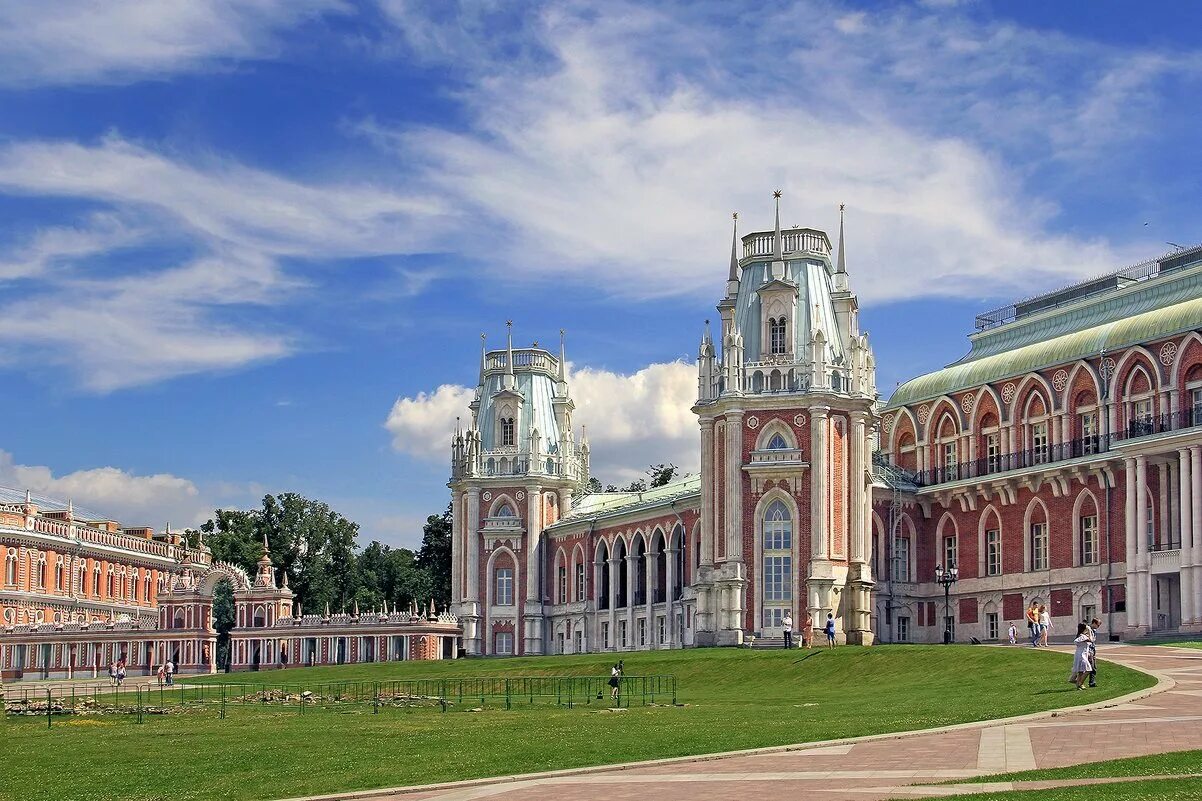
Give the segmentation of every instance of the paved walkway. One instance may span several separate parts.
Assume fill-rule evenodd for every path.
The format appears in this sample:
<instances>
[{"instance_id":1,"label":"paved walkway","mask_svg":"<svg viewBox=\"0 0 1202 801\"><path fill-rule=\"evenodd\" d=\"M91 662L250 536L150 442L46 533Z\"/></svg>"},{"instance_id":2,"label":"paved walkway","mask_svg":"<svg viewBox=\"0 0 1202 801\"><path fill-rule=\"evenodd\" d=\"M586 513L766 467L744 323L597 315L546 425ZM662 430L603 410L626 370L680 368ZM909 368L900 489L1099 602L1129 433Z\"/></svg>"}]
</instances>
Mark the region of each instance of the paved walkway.
<instances>
[{"instance_id":1,"label":"paved walkway","mask_svg":"<svg viewBox=\"0 0 1202 801\"><path fill-rule=\"evenodd\" d=\"M949 794L950 787L930 785L956 779L1202 747L1202 650L1156 646L1110 646L1103 649L1100 681L1105 682L1106 660L1154 673L1162 682L1146 697L1121 703L1100 702L1096 708L1028 718L1008 724L972 724L938 732L882 737L796 749L652 763L462 783L457 786L353 793L358 799L430 799L434 801L570 799L647 799L679 801L701 797L716 800L755 797L811 797L825 801L906 798ZM1010 789L1008 784L956 786L958 792ZM1089 692L1078 692L1082 703L1089 703ZM1049 782L1021 784L1032 788L1048 786Z\"/></svg>"}]
</instances>

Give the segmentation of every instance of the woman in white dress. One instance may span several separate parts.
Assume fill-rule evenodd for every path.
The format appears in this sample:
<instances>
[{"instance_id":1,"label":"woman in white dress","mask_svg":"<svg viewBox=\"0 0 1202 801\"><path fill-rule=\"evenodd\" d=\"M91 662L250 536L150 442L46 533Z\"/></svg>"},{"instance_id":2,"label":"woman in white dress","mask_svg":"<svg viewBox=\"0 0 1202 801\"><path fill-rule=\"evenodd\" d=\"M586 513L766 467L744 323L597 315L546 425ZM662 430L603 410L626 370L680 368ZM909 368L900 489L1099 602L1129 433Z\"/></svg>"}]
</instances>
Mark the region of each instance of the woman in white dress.
<instances>
[{"instance_id":1,"label":"woman in white dress","mask_svg":"<svg viewBox=\"0 0 1202 801\"><path fill-rule=\"evenodd\" d=\"M1079 623L1077 635L1074 641L1075 651L1072 673L1069 681L1075 684L1078 690L1083 690L1085 682L1093 668L1090 652L1090 647L1092 638L1089 627L1083 623Z\"/></svg>"}]
</instances>

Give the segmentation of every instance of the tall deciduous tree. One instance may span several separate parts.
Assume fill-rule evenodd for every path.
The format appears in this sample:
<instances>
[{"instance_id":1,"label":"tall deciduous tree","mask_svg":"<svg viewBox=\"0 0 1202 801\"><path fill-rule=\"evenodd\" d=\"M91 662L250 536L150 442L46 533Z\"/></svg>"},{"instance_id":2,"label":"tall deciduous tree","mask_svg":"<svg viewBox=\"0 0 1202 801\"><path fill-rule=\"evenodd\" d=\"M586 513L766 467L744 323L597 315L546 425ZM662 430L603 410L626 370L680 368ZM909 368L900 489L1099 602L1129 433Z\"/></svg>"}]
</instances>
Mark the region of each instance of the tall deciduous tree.
<instances>
[{"instance_id":1,"label":"tall deciduous tree","mask_svg":"<svg viewBox=\"0 0 1202 801\"><path fill-rule=\"evenodd\" d=\"M426 573L430 581L432 598L440 608L445 608L450 602L452 532L452 509L449 503L442 515L429 515L423 530L423 539L421 548L417 555L417 567Z\"/></svg>"}]
</instances>

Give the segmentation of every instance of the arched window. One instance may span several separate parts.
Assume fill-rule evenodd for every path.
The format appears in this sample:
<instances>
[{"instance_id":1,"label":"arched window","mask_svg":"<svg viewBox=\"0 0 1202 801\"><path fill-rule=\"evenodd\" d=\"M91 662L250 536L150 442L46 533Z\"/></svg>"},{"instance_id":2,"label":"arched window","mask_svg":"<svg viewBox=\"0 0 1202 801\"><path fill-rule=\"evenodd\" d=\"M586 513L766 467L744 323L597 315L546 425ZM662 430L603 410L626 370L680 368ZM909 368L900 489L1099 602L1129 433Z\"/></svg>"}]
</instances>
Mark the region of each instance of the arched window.
<instances>
[{"instance_id":1,"label":"arched window","mask_svg":"<svg viewBox=\"0 0 1202 801\"><path fill-rule=\"evenodd\" d=\"M515 513L512 507L508 503L500 505L496 512L495 517L515 517Z\"/></svg>"},{"instance_id":2,"label":"arched window","mask_svg":"<svg viewBox=\"0 0 1202 801\"><path fill-rule=\"evenodd\" d=\"M60 555L56 557L55 578L55 590L62 591L66 582L66 570L63 556Z\"/></svg>"},{"instance_id":3,"label":"arched window","mask_svg":"<svg viewBox=\"0 0 1202 801\"><path fill-rule=\"evenodd\" d=\"M44 553L38 555L36 566L36 587L39 589L45 589L46 557Z\"/></svg>"},{"instance_id":4,"label":"arched window","mask_svg":"<svg viewBox=\"0 0 1202 801\"><path fill-rule=\"evenodd\" d=\"M784 438L780 433L776 433L771 437L766 446L766 450L781 450L788 449L788 444Z\"/></svg>"},{"instance_id":5,"label":"arched window","mask_svg":"<svg viewBox=\"0 0 1202 801\"><path fill-rule=\"evenodd\" d=\"M17 582L17 554L15 549L8 549L5 561L5 583L10 586L15 586Z\"/></svg>"},{"instance_id":6,"label":"arched window","mask_svg":"<svg viewBox=\"0 0 1202 801\"><path fill-rule=\"evenodd\" d=\"M776 318L770 318L768 323L770 343L770 354L783 354L787 352L786 345L786 321L784 316Z\"/></svg>"},{"instance_id":7,"label":"arched window","mask_svg":"<svg viewBox=\"0 0 1202 801\"><path fill-rule=\"evenodd\" d=\"M501 446L513 446L515 443L515 435L514 418L510 417L501 418Z\"/></svg>"},{"instance_id":8,"label":"arched window","mask_svg":"<svg viewBox=\"0 0 1202 801\"><path fill-rule=\"evenodd\" d=\"M90 590L92 595L95 597L99 597L101 586L101 567L98 562L94 564L92 582Z\"/></svg>"},{"instance_id":9,"label":"arched window","mask_svg":"<svg viewBox=\"0 0 1202 801\"><path fill-rule=\"evenodd\" d=\"M768 629L779 629L785 613L792 608L792 519L788 507L780 500L774 500L764 511L762 521L763 567L764 582L763 591L763 628Z\"/></svg>"}]
</instances>

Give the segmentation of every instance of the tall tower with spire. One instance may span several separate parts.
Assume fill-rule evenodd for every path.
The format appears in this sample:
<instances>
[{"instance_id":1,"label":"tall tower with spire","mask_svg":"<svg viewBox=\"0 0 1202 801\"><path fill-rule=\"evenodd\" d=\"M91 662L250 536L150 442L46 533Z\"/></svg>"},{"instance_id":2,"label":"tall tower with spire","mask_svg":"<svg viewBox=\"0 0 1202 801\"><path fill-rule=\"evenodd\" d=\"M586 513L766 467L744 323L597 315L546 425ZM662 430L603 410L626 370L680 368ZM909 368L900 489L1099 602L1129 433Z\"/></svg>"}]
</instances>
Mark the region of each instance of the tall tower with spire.
<instances>
[{"instance_id":1,"label":"tall tower with spire","mask_svg":"<svg viewBox=\"0 0 1202 801\"><path fill-rule=\"evenodd\" d=\"M514 348L512 322L507 322L505 349L488 350L483 333L479 375L466 431L459 422L451 441L452 551L452 611L463 625L465 650L470 654L545 654L543 530L570 512L573 495L589 478L589 447L582 433L578 439L573 432L574 403L569 392L565 335L561 329L558 357L535 343L527 348Z\"/></svg>"},{"instance_id":2,"label":"tall tower with spire","mask_svg":"<svg viewBox=\"0 0 1202 801\"><path fill-rule=\"evenodd\" d=\"M707 329L699 347L697 413L702 445L700 565L696 580L698 644L739 644L748 632L770 637L780 633L786 613L799 629L807 615L818 630L830 613L841 636L852 642L871 643L870 499L871 431L875 423L875 369L867 336L859 332L857 297L851 292L846 262L842 205L837 255L824 231L807 228L780 228L780 190L774 192L774 229L734 236L725 295L716 306L721 319L721 352L716 351Z\"/></svg>"}]
</instances>

